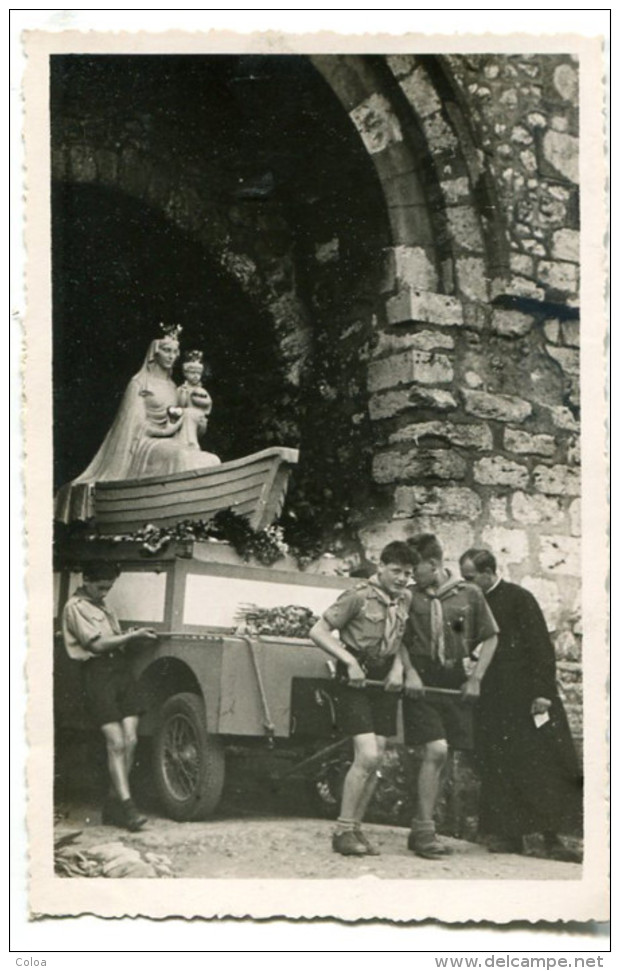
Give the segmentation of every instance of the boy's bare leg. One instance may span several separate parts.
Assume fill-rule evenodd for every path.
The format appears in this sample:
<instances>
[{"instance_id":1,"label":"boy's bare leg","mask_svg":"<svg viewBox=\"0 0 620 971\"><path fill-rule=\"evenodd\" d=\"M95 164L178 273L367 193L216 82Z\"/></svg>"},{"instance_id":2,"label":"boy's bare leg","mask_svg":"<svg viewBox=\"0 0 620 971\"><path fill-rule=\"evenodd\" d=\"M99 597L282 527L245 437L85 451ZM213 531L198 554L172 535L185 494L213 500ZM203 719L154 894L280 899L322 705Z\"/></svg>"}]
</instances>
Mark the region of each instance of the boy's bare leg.
<instances>
[{"instance_id":1,"label":"boy's bare leg","mask_svg":"<svg viewBox=\"0 0 620 971\"><path fill-rule=\"evenodd\" d=\"M379 856L379 851L370 841L362 829L362 822L366 814L367 808L377 787L378 779L378 771L383 759L387 742L386 738L382 736L375 736L377 757L376 767L370 772L365 785L357 809L355 820L355 832L358 839L364 846L368 855Z\"/></svg>"},{"instance_id":2,"label":"boy's bare leg","mask_svg":"<svg viewBox=\"0 0 620 971\"><path fill-rule=\"evenodd\" d=\"M333 849L345 855L363 856L373 851L361 833L360 824L364 809L376 783L376 770L380 761L376 735L372 733L365 733L354 736L354 760L345 778L340 814L332 842Z\"/></svg>"},{"instance_id":3,"label":"boy's bare leg","mask_svg":"<svg viewBox=\"0 0 620 971\"><path fill-rule=\"evenodd\" d=\"M365 807L364 802L367 787L376 785L376 770L380 761L377 743L377 737L372 733L365 733L353 737L354 749L354 760L345 778L341 808L340 819L350 821L360 821Z\"/></svg>"},{"instance_id":4,"label":"boy's bare leg","mask_svg":"<svg viewBox=\"0 0 620 971\"><path fill-rule=\"evenodd\" d=\"M423 759L418 778L418 796L417 801L418 817L420 821L433 821L440 790L443 774L447 762L448 752L448 747L446 739L439 739L425 744Z\"/></svg>"},{"instance_id":5,"label":"boy's bare leg","mask_svg":"<svg viewBox=\"0 0 620 971\"><path fill-rule=\"evenodd\" d=\"M129 778L133 764L138 738L138 716L127 716L122 722L125 750L125 760L127 779Z\"/></svg>"},{"instance_id":6,"label":"boy's bare leg","mask_svg":"<svg viewBox=\"0 0 620 971\"><path fill-rule=\"evenodd\" d=\"M434 815L441 788L442 779L448 756L448 746L445 738L426 743L418 778L417 816L412 822L412 827L408 842L408 848L420 856L430 859L440 859L452 852L437 840L434 821Z\"/></svg>"},{"instance_id":7,"label":"boy's bare leg","mask_svg":"<svg viewBox=\"0 0 620 971\"><path fill-rule=\"evenodd\" d=\"M129 790L129 780L132 767L138 739L137 728L138 730L138 716L129 716L123 719L122 724L125 746L125 761L128 784L128 792ZM128 823L130 829L136 829L141 827L147 820L146 816L137 811L132 801L128 810L129 814Z\"/></svg>"},{"instance_id":8,"label":"boy's bare leg","mask_svg":"<svg viewBox=\"0 0 620 971\"><path fill-rule=\"evenodd\" d=\"M387 740L384 736L375 736L376 743L377 759L376 767L370 774L364 787L358 807L356 816L354 818L361 823L365 816L367 809L378 783L378 770L384 758Z\"/></svg>"},{"instance_id":9,"label":"boy's bare leg","mask_svg":"<svg viewBox=\"0 0 620 971\"><path fill-rule=\"evenodd\" d=\"M106 742L108 769L116 797L122 802L130 798L128 775L126 765L125 740L122 723L109 723L102 726L102 730Z\"/></svg>"},{"instance_id":10,"label":"boy's bare leg","mask_svg":"<svg viewBox=\"0 0 620 971\"><path fill-rule=\"evenodd\" d=\"M140 815L133 804L129 786L129 771L135 750L137 718L130 718L118 723L110 723L101 727L106 740L108 759L108 767L115 793L120 805L120 815L114 814L112 821L124 826L133 832L139 830L147 820L145 816ZM129 720L129 725L124 724Z\"/></svg>"}]
</instances>

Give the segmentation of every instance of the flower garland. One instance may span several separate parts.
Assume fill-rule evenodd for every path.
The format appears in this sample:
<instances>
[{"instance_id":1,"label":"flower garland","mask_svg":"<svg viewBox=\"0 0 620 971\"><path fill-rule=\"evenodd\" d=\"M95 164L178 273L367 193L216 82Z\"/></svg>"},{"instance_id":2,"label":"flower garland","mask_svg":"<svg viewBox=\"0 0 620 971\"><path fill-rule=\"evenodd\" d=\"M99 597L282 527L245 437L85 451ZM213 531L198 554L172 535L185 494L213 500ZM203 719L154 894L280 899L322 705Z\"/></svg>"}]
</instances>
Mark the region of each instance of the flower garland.
<instances>
[{"instance_id":1,"label":"flower garland","mask_svg":"<svg viewBox=\"0 0 620 971\"><path fill-rule=\"evenodd\" d=\"M141 543L143 552L148 555L155 555L163 551L173 541L186 542L212 540L229 543L241 558L248 562L252 558L265 565L271 565L286 554L289 548L285 541L282 528L278 526L271 526L261 530L253 529L246 517L238 515L230 509L218 512L212 520L186 520L170 526L157 527L152 524L147 524L136 532L129 535L115 537L118 541L127 540Z\"/></svg>"},{"instance_id":2,"label":"flower garland","mask_svg":"<svg viewBox=\"0 0 620 971\"><path fill-rule=\"evenodd\" d=\"M253 636L267 635L303 639L308 637L311 629L319 619L309 608L303 606L290 605L267 608L261 608L255 605L244 605L238 610L237 618L240 622L237 632Z\"/></svg>"}]
</instances>

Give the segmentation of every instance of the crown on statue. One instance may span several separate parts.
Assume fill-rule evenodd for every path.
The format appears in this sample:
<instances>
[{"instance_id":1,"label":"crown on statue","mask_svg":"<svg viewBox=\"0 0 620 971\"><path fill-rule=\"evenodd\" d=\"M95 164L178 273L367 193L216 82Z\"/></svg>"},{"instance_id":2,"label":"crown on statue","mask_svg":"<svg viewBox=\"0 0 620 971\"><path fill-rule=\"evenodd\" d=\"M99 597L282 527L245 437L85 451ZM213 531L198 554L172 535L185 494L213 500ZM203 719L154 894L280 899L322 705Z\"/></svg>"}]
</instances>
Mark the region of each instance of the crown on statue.
<instances>
[{"instance_id":1,"label":"crown on statue","mask_svg":"<svg viewBox=\"0 0 620 971\"><path fill-rule=\"evenodd\" d=\"M199 350L189 350L184 356L184 363L196 362L202 364L203 362L203 352Z\"/></svg>"},{"instance_id":2,"label":"crown on statue","mask_svg":"<svg viewBox=\"0 0 620 971\"><path fill-rule=\"evenodd\" d=\"M160 324L160 328L164 337L168 337L178 341L183 329L181 325L175 324L168 325L162 322Z\"/></svg>"}]
</instances>

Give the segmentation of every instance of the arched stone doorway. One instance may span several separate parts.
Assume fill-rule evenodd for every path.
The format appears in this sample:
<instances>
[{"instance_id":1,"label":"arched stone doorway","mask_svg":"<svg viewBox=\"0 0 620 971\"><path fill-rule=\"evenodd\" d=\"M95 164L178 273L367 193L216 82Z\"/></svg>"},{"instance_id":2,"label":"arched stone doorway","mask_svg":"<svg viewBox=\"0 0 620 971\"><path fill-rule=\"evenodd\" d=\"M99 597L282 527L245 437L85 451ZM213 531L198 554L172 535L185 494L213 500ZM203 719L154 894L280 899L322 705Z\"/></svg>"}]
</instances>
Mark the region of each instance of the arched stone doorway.
<instances>
[{"instance_id":1,"label":"arched stone doorway","mask_svg":"<svg viewBox=\"0 0 620 971\"><path fill-rule=\"evenodd\" d=\"M139 264L132 321L118 308L115 317L126 321L110 356L121 355L134 372L162 312L186 326L185 340L206 349L216 401L210 446L227 458L266 444L300 445L302 457L290 497L301 539L320 525L332 541L342 531L353 537L360 526L389 521L394 514L393 459L384 451L410 417L432 420L457 406L450 392L456 356L469 342L462 325L479 332L486 322L493 275L502 273L501 227L489 195L484 165L444 65L436 59L364 57L54 57L52 67L52 168L57 188L54 244L56 357L62 382L55 414L58 454L67 429L72 428L70 474L84 461L82 442L100 440L109 422L108 401L93 415L86 380L77 376L85 322L59 295L58 238L75 249L71 279L88 294L95 278L121 277L128 263ZM96 275L85 270L78 239L84 235L78 196L91 211L88 245L100 240ZM114 309L108 302L106 317L87 326L112 342ZM100 233L94 199L102 205L110 232ZM460 473L455 460L439 470L442 476ZM459 327L456 339L440 328Z\"/></svg>"},{"instance_id":2,"label":"arched stone doorway","mask_svg":"<svg viewBox=\"0 0 620 971\"><path fill-rule=\"evenodd\" d=\"M137 369L159 319L184 325L183 345L203 347L211 370L209 385L216 402L208 446L228 459L269 444L301 445L302 460L292 492L300 534L308 524L316 532L316 504L321 503L325 528L341 523L343 511L367 504L372 438L368 428L365 372L368 342L383 305L381 287L390 235L388 212L377 173L356 130L330 88L306 58L222 58L60 58L52 64L52 117L56 477L57 485L80 472L106 432L127 379Z\"/></svg>"}]
</instances>

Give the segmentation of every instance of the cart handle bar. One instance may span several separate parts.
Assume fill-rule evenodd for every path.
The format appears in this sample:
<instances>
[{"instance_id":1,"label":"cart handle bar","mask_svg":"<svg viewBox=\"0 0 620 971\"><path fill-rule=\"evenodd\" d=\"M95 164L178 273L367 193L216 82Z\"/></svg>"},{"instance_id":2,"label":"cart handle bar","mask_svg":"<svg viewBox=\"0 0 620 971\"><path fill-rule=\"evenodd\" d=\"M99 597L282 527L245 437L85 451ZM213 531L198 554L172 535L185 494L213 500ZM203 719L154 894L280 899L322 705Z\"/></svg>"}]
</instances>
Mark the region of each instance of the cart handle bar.
<instances>
[{"instance_id":1,"label":"cart handle bar","mask_svg":"<svg viewBox=\"0 0 620 971\"><path fill-rule=\"evenodd\" d=\"M198 633L190 632L168 631L164 631L153 628L159 639L179 639L195 641L200 641L221 640L222 635L226 633L225 631L218 633Z\"/></svg>"},{"instance_id":2,"label":"cart handle bar","mask_svg":"<svg viewBox=\"0 0 620 971\"><path fill-rule=\"evenodd\" d=\"M461 691L456 689L452 689L437 687L430 687L424 686L423 691L424 694L436 694L438 695L460 697L461 695ZM366 680L362 683L364 687L384 687L384 682L379 680Z\"/></svg>"}]
</instances>

